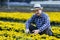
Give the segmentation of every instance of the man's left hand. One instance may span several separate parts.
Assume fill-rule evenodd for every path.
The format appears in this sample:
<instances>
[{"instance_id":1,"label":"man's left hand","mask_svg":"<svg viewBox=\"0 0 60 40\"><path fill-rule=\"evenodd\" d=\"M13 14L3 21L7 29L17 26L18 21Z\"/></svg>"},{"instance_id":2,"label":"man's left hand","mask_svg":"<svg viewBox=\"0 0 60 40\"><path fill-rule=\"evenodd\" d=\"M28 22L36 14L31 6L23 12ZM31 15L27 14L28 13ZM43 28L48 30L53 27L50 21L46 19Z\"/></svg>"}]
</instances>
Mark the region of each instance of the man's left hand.
<instances>
[{"instance_id":1,"label":"man's left hand","mask_svg":"<svg viewBox=\"0 0 60 40\"><path fill-rule=\"evenodd\" d=\"M31 31L35 33L33 34L38 34L39 32L39 30L35 30Z\"/></svg>"}]
</instances>

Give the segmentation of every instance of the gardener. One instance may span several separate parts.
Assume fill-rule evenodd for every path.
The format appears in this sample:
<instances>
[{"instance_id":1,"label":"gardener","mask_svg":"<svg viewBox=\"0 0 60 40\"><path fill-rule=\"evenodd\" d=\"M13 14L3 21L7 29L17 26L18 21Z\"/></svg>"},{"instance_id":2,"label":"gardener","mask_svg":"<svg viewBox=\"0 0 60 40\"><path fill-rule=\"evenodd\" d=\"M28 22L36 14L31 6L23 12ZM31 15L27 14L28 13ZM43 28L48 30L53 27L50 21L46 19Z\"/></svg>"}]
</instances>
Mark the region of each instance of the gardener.
<instances>
[{"instance_id":1,"label":"gardener","mask_svg":"<svg viewBox=\"0 0 60 40\"><path fill-rule=\"evenodd\" d=\"M26 24L26 28L25 32L28 33L41 34L39 35L43 34L46 34L52 36L52 34L50 22L48 15L46 14L42 11L43 7L42 8L40 4L34 4L34 8L32 9L30 9L36 13L28 20L27 20ZM33 25L34 23L35 25L36 26Z\"/></svg>"}]
</instances>

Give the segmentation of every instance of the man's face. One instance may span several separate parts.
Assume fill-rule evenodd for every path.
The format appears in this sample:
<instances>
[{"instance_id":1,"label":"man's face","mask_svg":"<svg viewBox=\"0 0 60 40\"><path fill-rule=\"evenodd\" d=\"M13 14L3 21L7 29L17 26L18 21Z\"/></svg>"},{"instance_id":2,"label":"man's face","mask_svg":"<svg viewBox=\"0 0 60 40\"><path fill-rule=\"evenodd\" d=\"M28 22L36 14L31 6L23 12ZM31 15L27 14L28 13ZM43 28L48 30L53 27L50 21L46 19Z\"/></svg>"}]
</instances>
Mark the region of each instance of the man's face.
<instances>
[{"instance_id":1,"label":"man's face","mask_svg":"<svg viewBox=\"0 0 60 40\"><path fill-rule=\"evenodd\" d=\"M38 8L37 7L34 11L37 16L41 16L40 15L42 12L42 10Z\"/></svg>"}]
</instances>

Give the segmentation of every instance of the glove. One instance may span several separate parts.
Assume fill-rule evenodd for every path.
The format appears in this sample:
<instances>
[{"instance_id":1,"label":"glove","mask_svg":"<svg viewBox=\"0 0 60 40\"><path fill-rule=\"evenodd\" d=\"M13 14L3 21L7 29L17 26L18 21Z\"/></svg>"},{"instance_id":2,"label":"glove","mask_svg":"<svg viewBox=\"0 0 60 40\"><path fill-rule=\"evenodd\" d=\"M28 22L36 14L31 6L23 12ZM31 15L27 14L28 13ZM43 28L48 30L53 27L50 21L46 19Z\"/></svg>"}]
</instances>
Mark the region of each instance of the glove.
<instances>
[{"instance_id":1,"label":"glove","mask_svg":"<svg viewBox=\"0 0 60 40\"><path fill-rule=\"evenodd\" d=\"M29 29L27 29L26 28L25 33L29 33Z\"/></svg>"}]
</instances>

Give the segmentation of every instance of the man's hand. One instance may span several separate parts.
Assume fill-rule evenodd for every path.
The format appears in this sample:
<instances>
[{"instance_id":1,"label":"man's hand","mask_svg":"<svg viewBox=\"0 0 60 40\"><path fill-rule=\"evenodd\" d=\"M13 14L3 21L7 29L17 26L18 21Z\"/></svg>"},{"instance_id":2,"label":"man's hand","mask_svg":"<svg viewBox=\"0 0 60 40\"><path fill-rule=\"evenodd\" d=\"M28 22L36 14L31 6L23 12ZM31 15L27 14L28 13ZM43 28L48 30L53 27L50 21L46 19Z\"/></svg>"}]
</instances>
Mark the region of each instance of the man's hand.
<instances>
[{"instance_id":1,"label":"man's hand","mask_svg":"<svg viewBox=\"0 0 60 40\"><path fill-rule=\"evenodd\" d=\"M33 34L37 34L41 31L37 30L36 30L31 31L35 33Z\"/></svg>"},{"instance_id":2,"label":"man's hand","mask_svg":"<svg viewBox=\"0 0 60 40\"><path fill-rule=\"evenodd\" d=\"M29 33L29 29L26 29L25 32L28 33Z\"/></svg>"}]
</instances>

